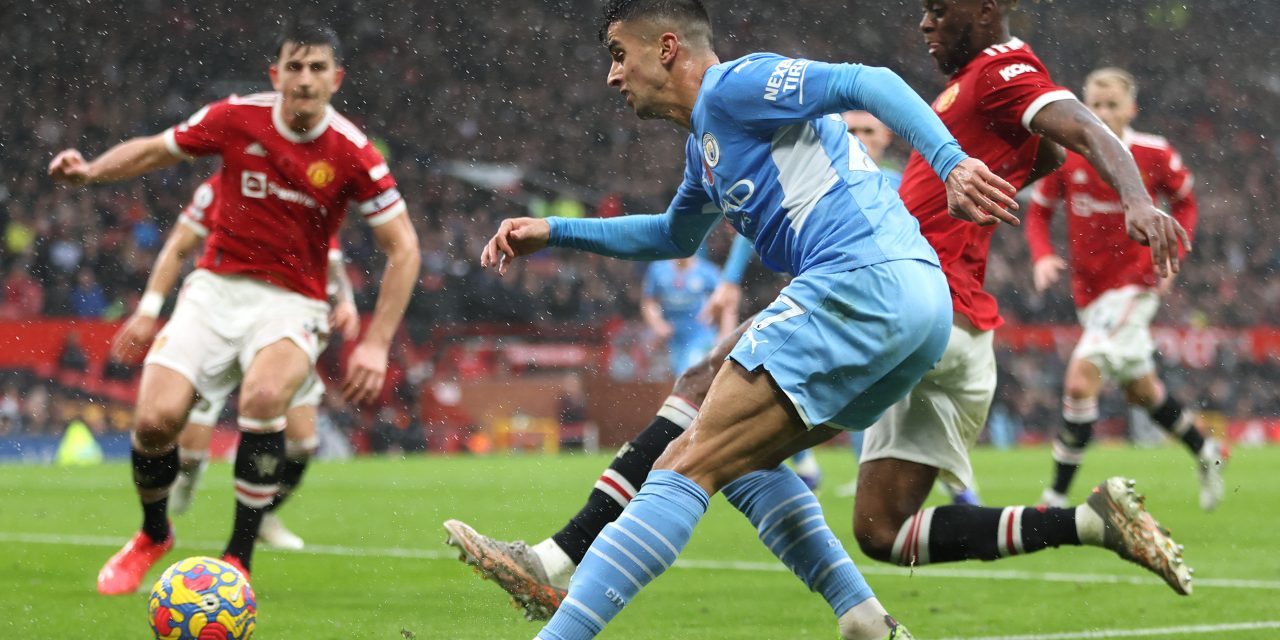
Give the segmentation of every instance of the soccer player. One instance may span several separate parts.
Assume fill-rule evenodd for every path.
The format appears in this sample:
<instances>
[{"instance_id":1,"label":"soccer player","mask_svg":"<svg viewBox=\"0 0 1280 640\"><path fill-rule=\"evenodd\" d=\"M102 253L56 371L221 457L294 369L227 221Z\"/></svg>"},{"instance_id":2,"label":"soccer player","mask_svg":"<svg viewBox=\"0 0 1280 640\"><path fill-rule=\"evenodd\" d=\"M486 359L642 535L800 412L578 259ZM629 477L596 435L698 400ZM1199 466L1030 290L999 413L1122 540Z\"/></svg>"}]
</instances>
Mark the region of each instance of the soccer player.
<instances>
[{"instance_id":1,"label":"soccer player","mask_svg":"<svg viewBox=\"0 0 1280 640\"><path fill-rule=\"evenodd\" d=\"M225 185L218 226L212 230L195 273L186 280L178 306L146 357L132 432L134 481L143 509L142 530L102 567L97 583L103 594L133 593L147 570L174 545L167 513L167 494L179 468L176 440L196 397L218 397L240 383L238 422L241 432L235 463L236 493L235 523L223 557L249 572L254 541L264 512L277 493L283 467L285 414L292 398L311 374L327 327L326 265L330 239L353 201L388 259L378 300L366 333L349 358L342 395L350 402L376 399L384 382L389 347L417 277L419 258L416 236L395 182L379 153L358 128L328 105L343 76L339 43L332 29L306 23L284 32L268 72L275 92L229 98L206 106L185 122L158 135L130 139L89 162L74 148L61 152L50 162L49 173L57 180L78 184L127 180L196 155L221 155Z\"/></svg>"},{"instance_id":2,"label":"soccer player","mask_svg":"<svg viewBox=\"0 0 1280 640\"><path fill-rule=\"evenodd\" d=\"M624 258L653 260L692 255L722 214L753 243L767 267L793 274L793 279L749 327L716 376L695 421L669 445L623 513L596 538L576 572L563 603L537 637L547 640L593 638L645 585L673 563L718 491L748 518L775 555L833 607L843 638L910 637L879 603L822 517L818 502L795 474L779 464L787 457L846 430L864 430L905 393L942 356L951 322L950 300L937 258L886 179L848 134L838 114L852 108L867 109L894 127L928 158L933 171L946 182L953 214L978 222L1017 221L1003 207L1015 207L1011 186L964 153L936 116L900 78L886 69L821 63L761 53L721 63L712 49L710 21L699 0L615 0L606 6L601 35L613 61L607 79L641 118L665 119L689 129L684 179L666 213L605 219L505 219L482 253L482 265L505 272L511 260L552 245Z\"/></svg>"},{"instance_id":3,"label":"soccer player","mask_svg":"<svg viewBox=\"0 0 1280 640\"><path fill-rule=\"evenodd\" d=\"M198 187L192 199L183 210L156 259L139 306L113 337L111 356L120 362L137 362L155 338L159 312L183 265L209 235L209 228L216 226L222 179L220 172L216 172ZM324 393L324 383L313 373L295 396L286 414L285 458L279 491L263 518L258 538L277 548L302 549L304 541L287 528L275 513L300 483L316 445L315 427L316 409ZM209 447L213 429L227 399L201 397L191 411L179 438L179 473L170 491L169 509L172 514L183 514L189 508L208 463ZM350 341L358 337L359 323L351 283L346 273L344 257L336 236L330 240L328 283L327 289L332 307L329 317L330 326Z\"/></svg>"},{"instance_id":4,"label":"soccer player","mask_svg":"<svg viewBox=\"0 0 1280 640\"><path fill-rule=\"evenodd\" d=\"M703 358L716 343L716 329L699 318L699 313L720 278L720 269L708 261L696 255L674 260L653 262L647 270L642 287L641 313L645 323L668 348L671 370L676 376Z\"/></svg>"},{"instance_id":5,"label":"soccer player","mask_svg":"<svg viewBox=\"0 0 1280 640\"><path fill-rule=\"evenodd\" d=\"M1200 483L1200 507L1211 511L1223 497L1222 448L1215 438L1207 438L1195 427L1195 415L1169 394L1156 372L1150 325L1159 305L1159 294L1172 285L1172 278L1157 278L1147 249L1128 241L1123 224L1124 202L1083 157L1072 152L1061 169L1037 184L1027 216L1026 233L1032 258L1035 288L1042 291L1057 282L1066 264L1054 251L1050 238L1050 221L1059 202L1066 204L1073 293L1084 332L1068 364L1064 381L1063 422L1053 442L1055 469L1052 485L1044 489L1041 503L1062 507L1098 417L1098 398L1104 378L1116 381L1130 404L1146 409L1154 422L1181 440L1197 459ZM1129 125L1137 113L1137 85L1132 75L1118 68L1102 68L1091 73L1084 82L1084 102L1130 150L1152 198L1164 197L1178 222L1192 231L1198 214L1191 173L1165 138L1132 130Z\"/></svg>"},{"instance_id":6,"label":"soccer player","mask_svg":"<svg viewBox=\"0 0 1280 640\"><path fill-rule=\"evenodd\" d=\"M991 333L1000 322L995 299L981 288L991 228L965 224L948 216L948 188L932 175L925 155L912 153L899 194L920 223L922 233L937 250L948 279L955 314L946 352L941 362L866 435L855 506L854 532L863 551L875 559L909 566L976 558L991 560L1063 545L1102 546L1159 574L1177 593L1190 593L1191 580L1178 547L1145 510L1128 482L1118 477L1104 481L1086 503L1073 509L991 508L964 504L920 509L938 475L969 485L972 473L967 451L985 420L994 392L996 375ZM1060 165L1058 149L1040 136L1083 154L1126 198L1126 226L1131 238L1150 244L1158 273L1177 271L1179 242L1186 243L1185 230L1152 204L1130 155L1111 132L1067 90L1055 85L1028 45L1008 35L1007 15L1015 3L995 0L928 1L920 25L931 54L951 80L932 106L961 143L1020 187ZM575 566L583 562L587 546L636 494L633 490L668 444L694 422L721 361L736 345L734 337L720 343L708 359L682 376L648 428L628 444L600 478L582 510L558 533L535 545L494 540L455 520L446 523L450 538L487 577L492 577L534 618L558 607Z\"/></svg>"}]
</instances>

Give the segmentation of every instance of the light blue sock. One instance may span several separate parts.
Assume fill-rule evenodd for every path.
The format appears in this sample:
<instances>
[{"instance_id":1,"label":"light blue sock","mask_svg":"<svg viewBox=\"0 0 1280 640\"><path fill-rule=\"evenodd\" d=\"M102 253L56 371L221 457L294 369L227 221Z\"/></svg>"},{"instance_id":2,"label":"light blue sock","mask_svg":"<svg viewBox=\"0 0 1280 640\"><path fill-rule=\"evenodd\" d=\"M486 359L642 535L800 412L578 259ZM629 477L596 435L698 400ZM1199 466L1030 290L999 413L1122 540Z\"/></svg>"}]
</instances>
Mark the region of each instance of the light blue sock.
<instances>
[{"instance_id":1,"label":"light blue sock","mask_svg":"<svg viewBox=\"0 0 1280 640\"><path fill-rule=\"evenodd\" d=\"M773 469L751 473L729 484L723 491L725 496L756 528L761 541L813 591L821 593L838 617L856 605L873 596L873 592L825 521L819 502L798 476L784 465Z\"/></svg>"},{"instance_id":2,"label":"light blue sock","mask_svg":"<svg viewBox=\"0 0 1280 640\"><path fill-rule=\"evenodd\" d=\"M703 488L675 471L656 470L651 472L639 491L617 520L606 527L592 544L573 576L567 596L553 617L538 635L537 640L580 640L594 638L632 599L646 585L671 566L688 541L694 528L707 509L709 498Z\"/></svg>"}]
</instances>

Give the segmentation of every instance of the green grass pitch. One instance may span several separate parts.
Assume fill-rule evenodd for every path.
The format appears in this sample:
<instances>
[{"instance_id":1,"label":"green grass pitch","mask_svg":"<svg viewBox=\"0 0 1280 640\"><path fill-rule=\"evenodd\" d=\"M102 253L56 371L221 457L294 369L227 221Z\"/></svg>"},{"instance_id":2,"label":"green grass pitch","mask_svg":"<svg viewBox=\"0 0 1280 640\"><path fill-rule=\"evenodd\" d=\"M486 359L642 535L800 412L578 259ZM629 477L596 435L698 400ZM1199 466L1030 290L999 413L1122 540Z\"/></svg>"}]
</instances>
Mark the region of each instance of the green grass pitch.
<instances>
[{"instance_id":1,"label":"green grass pitch","mask_svg":"<svg viewBox=\"0 0 1280 640\"><path fill-rule=\"evenodd\" d=\"M578 507L608 456L565 455L474 458L373 459L313 465L300 493L281 515L307 541L307 552L258 551L253 579L259 607L258 638L530 639L540 627L522 620L495 585L480 580L443 545L442 521L455 516L492 535L536 541L558 528ZM1199 512L1192 461L1184 451L1171 446L1155 449L1098 447L1090 451L1073 496L1078 500L1103 476L1121 474L1137 477L1150 509L1186 547L1188 562L1197 569L1195 595L1183 599L1142 570L1098 549L1061 549L990 563L975 562L926 567L912 573L855 556L883 603L920 638L1069 638L1136 637L1280 638L1280 485L1275 484L1280 448L1238 450L1227 469L1228 497L1217 513ZM101 564L134 531L140 519L126 465L117 463L83 470L0 465L0 638L148 638L145 595L107 598L95 594L94 579ZM646 589L603 635L612 638L657 639L682 638L836 638L832 613L769 555L742 517L718 497L676 567ZM218 555L231 526L231 467L214 464L192 512L175 520L179 546L161 565L191 555ZM1023 504L1036 499L1052 465L1047 450L981 451L973 455L983 498L990 504ZM850 499L835 498L832 488L853 476L853 465L844 448L829 448L820 454L827 482L822 498L829 522L851 550Z\"/></svg>"}]
</instances>

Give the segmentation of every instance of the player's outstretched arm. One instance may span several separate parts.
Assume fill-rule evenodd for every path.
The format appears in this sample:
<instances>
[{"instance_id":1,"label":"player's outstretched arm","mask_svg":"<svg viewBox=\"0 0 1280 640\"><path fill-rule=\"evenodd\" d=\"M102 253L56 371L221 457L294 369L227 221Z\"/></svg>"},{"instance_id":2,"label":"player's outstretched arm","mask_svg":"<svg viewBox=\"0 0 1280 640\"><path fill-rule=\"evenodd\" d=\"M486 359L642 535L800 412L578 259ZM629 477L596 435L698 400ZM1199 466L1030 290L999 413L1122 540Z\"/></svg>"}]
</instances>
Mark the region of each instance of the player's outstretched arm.
<instances>
[{"instance_id":1,"label":"player's outstretched arm","mask_svg":"<svg viewBox=\"0 0 1280 640\"><path fill-rule=\"evenodd\" d=\"M1047 105L1036 114L1031 123L1032 130L1083 156L1121 197L1125 211L1127 232L1131 238L1151 248L1153 262L1158 274L1164 277L1179 271L1179 247L1191 250L1190 237L1178 221L1157 208L1152 201L1132 156L1119 139L1082 104L1075 100L1058 100Z\"/></svg>"},{"instance_id":2,"label":"player's outstretched arm","mask_svg":"<svg viewBox=\"0 0 1280 640\"><path fill-rule=\"evenodd\" d=\"M505 275L508 264L512 259L533 253L547 246L577 249L617 258L650 261L692 256L713 225L720 217L719 211L681 213L674 202L672 208L663 214L645 215L629 215L605 219L594 218L586 219L550 217L545 219L523 218L505 219L482 251L481 267L496 267L500 275Z\"/></svg>"},{"instance_id":3,"label":"player's outstretched arm","mask_svg":"<svg viewBox=\"0 0 1280 640\"><path fill-rule=\"evenodd\" d=\"M372 401L380 395L385 379L389 348L419 276L420 259L418 239L407 214L402 214L372 228L374 239L386 256L386 263L377 300L368 329L348 360L346 379L343 389L343 397L347 402L362 403Z\"/></svg>"},{"instance_id":4,"label":"player's outstretched arm","mask_svg":"<svg viewBox=\"0 0 1280 640\"><path fill-rule=\"evenodd\" d=\"M946 184L949 212L954 217L984 225L991 225L1002 221L1016 226L1019 220L1009 211L1019 209L1013 196L1017 189L991 171L981 161L968 157L932 109L896 74L889 69L846 64L831 66L823 111L839 112L851 109L864 109L882 121L917 150Z\"/></svg>"},{"instance_id":5,"label":"player's outstretched arm","mask_svg":"<svg viewBox=\"0 0 1280 640\"><path fill-rule=\"evenodd\" d=\"M154 136L137 137L118 144L91 161L86 161L77 149L65 150L56 155L49 165L47 173L57 181L73 184L80 184L121 181L130 179L158 169L177 164L181 159L169 151L162 133Z\"/></svg>"},{"instance_id":6,"label":"player's outstretched arm","mask_svg":"<svg viewBox=\"0 0 1280 640\"><path fill-rule=\"evenodd\" d=\"M673 333L673 329L663 316L661 307L654 297L644 296L641 302L641 310L642 316L646 324L661 341L665 342L670 338Z\"/></svg>"},{"instance_id":7,"label":"player's outstretched arm","mask_svg":"<svg viewBox=\"0 0 1280 640\"><path fill-rule=\"evenodd\" d=\"M166 297L177 281L183 265L202 243L202 237L188 225L180 223L174 226L153 265L141 300L137 308L112 338L110 356L117 361L128 363L136 362L145 354L156 334L158 317Z\"/></svg>"}]
</instances>

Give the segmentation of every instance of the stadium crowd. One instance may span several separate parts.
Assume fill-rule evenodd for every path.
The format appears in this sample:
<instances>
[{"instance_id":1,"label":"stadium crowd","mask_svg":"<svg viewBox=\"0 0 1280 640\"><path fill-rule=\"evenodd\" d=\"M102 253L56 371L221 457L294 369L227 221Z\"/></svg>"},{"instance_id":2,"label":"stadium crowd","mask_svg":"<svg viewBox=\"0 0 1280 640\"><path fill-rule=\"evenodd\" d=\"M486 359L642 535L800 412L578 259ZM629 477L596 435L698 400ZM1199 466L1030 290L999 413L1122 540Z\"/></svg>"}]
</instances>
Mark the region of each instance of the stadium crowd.
<instances>
[{"instance_id":1,"label":"stadium crowd","mask_svg":"<svg viewBox=\"0 0 1280 640\"><path fill-rule=\"evenodd\" d=\"M585 254L543 254L503 280L479 269L477 257L497 219L515 214L600 215L664 210L682 162L683 135L666 124L635 120L604 81L606 57L596 38L596 3L586 0L540 0L518 3L478 2L348 2L316 16L333 24L344 38L347 78L334 103L381 144L405 195L422 241L423 273L407 316L408 334L415 345L428 342L435 327L478 323L597 325L616 318L638 321L640 266ZM0 275L0 319L19 320L47 316L117 319L133 309L164 236L201 178L215 169L206 162L180 166L139 182L88 189L57 188L43 173L48 158L66 146L98 151L129 136L161 131L223 95L266 90L264 71L277 25L263 15L288 15L292 4L260 2L251 11L233 0L177 5L154 1L65 2L73 11L12 2L0 7L0 85L18 88L12 99L0 101ZM1280 8L1264 3L1222 0L1210 8L1171 0L1085 0L1069 3L1025 2L1012 30L1035 47L1060 83L1076 88L1090 69L1107 64L1131 70L1140 82L1138 129L1167 136L1195 173L1201 215L1195 250L1158 317L1162 325L1239 327L1272 323L1280 304L1280 236L1273 225L1280 198L1280 149L1274 120L1265 116L1280 94L1280 50L1269 44ZM724 59L761 48L813 58L890 66L926 97L944 85L915 28L921 10L914 0L872 3L863 11L838 3L797 0L790 2L710 3ZM1205 406L1235 416L1280 416L1276 365L1227 356L1214 368L1171 371L1168 380ZM1018 230L1005 228L996 233L987 280L1010 323L1074 323L1069 287L1034 294L1026 242ZM1003 352L998 407L1030 431L1044 432L1057 422L1064 353ZM10 383L0 401L0 432L56 429L58 392L38 386L21 393ZM376 251L366 229L349 223L342 234L359 303L367 311L375 297ZM779 280L756 265L750 272L744 312L772 297ZM723 257L730 235L722 228L712 237L712 257ZM405 361L403 384L422 383L420 363ZM892 150L900 162L906 149L899 141Z\"/></svg>"}]
</instances>

